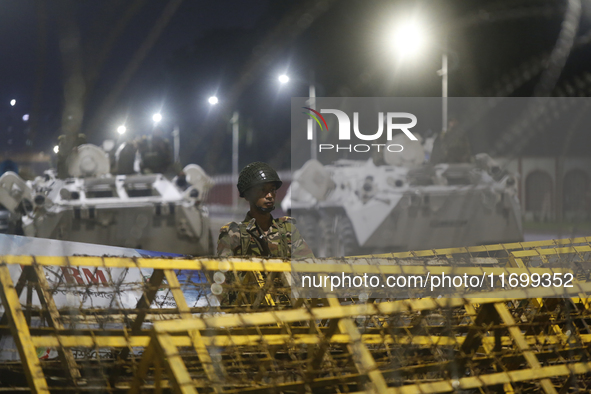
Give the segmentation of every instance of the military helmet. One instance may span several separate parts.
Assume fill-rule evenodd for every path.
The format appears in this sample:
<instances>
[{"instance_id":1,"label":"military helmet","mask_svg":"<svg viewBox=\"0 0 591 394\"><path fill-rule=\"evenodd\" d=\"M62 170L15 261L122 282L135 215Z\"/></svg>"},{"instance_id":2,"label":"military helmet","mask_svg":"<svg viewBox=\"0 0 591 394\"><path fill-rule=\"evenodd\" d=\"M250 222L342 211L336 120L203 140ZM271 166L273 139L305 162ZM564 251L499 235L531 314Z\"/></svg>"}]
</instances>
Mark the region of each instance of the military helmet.
<instances>
[{"instance_id":1,"label":"military helmet","mask_svg":"<svg viewBox=\"0 0 591 394\"><path fill-rule=\"evenodd\" d=\"M244 197L247 190L254 186L270 182L274 182L277 188L281 187L282 182L274 169L266 163L260 162L253 162L243 168L239 175L237 187L240 193L240 197Z\"/></svg>"}]
</instances>

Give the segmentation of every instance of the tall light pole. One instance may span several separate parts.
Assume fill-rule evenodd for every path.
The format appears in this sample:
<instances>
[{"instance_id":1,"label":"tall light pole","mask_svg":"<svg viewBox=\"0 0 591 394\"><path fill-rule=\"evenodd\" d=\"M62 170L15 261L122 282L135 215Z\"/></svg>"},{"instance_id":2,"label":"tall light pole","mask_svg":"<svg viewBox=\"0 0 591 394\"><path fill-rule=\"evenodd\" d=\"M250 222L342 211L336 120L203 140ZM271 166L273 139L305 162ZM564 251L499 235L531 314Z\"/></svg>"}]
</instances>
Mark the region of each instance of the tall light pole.
<instances>
[{"instance_id":1,"label":"tall light pole","mask_svg":"<svg viewBox=\"0 0 591 394\"><path fill-rule=\"evenodd\" d=\"M447 47L444 46L442 56L442 68L438 71L438 75L442 76L442 134L445 134L447 132L448 124L448 107L447 103L448 93L448 60Z\"/></svg>"},{"instance_id":2,"label":"tall light pole","mask_svg":"<svg viewBox=\"0 0 591 394\"><path fill-rule=\"evenodd\" d=\"M175 123L172 133L173 139L173 152L174 162L180 162L180 132L179 127L177 123ZM159 113L155 113L152 117L154 124L155 128L158 124L158 123L162 121L162 115Z\"/></svg>"},{"instance_id":3,"label":"tall light pole","mask_svg":"<svg viewBox=\"0 0 591 394\"><path fill-rule=\"evenodd\" d=\"M315 110L316 108L316 96L315 79L315 75L314 71L310 71L310 77L308 82L309 90L309 96L308 103L309 107ZM311 159L316 160L317 158L317 145L316 124L312 122L312 129L311 152ZM285 74L283 74L278 77L278 79L281 84L285 84L289 82L290 78Z\"/></svg>"},{"instance_id":4,"label":"tall light pole","mask_svg":"<svg viewBox=\"0 0 591 394\"><path fill-rule=\"evenodd\" d=\"M310 71L309 90L309 102L310 108L316 110L316 98L315 79L315 75L314 71ZM311 152L311 160L317 160L317 139L316 126L315 122L312 122L312 129Z\"/></svg>"},{"instance_id":5,"label":"tall light pole","mask_svg":"<svg viewBox=\"0 0 591 394\"><path fill-rule=\"evenodd\" d=\"M239 151L239 111L234 111L230 122L232 125L232 182L234 186L237 184L238 180ZM239 197L237 187L232 187L232 203L233 209L236 209L238 205L238 201ZM208 98L208 103L212 106L216 106L219 102L218 96L212 96Z\"/></svg>"},{"instance_id":6,"label":"tall light pole","mask_svg":"<svg viewBox=\"0 0 591 394\"><path fill-rule=\"evenodd\" d=\"M231 119L232 127L232 182L234 186L238 183L238 171L239 149L239 112L235 110ZM238 205L238 191L237 187L232 187L232 204L234 209L236 209Z\"/></svg>"},{"instance_id":7,"label":"tall light pole","mask_svg":"<svg viewBox=\"0 0 591 394\"><path fill-rule=\"evenodd\" d=\"M394 37L394 48L397 53L404 58L414 56L424 47L425 41L425 37L424 30L420 24L416 21L411 21L401 25L396 29ZM442 133L447 133L448 123L448 50L446 42L441 46L442 54L442 65L441 69L437 71L437 74L442 77Z\"/></svg>"},{"instance_id":8,"label":"tall light pole","mask_svg":"<svg viewBox=\"0 0 591 394\"><path fill-rule=\"evenodd\" d=\"M174 162L176 163L180 163L180 129L177 122L176 124L175 122L174 128L172 133L173 139L173 148Z\"/></svg>"}]
</instances>

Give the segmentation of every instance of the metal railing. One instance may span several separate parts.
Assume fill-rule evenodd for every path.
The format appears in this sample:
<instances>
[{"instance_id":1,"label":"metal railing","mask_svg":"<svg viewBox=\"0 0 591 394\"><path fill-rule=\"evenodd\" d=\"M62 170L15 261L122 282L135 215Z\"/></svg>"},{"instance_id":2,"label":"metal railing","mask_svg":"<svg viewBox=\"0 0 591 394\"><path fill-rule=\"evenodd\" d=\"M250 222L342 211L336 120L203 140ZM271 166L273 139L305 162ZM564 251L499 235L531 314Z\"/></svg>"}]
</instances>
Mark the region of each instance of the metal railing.
<instances>
[{"instance_id":1,"label":"metal railing","mask_svg":"<svg viewBox=\"0 0 591 394\"><path fill-rule=\"evenodd\" d=\"M351 259L300 261L249 259L156 259L101 257L56 257L0 256L0 294L4 313L0 321L4 356L0 362L0 389L40 392L124 391L225 392L378 392L403 393L481 392L585 392L591 382L591 320L588 296L591 284L584 268L591 259L591 238L574 239L402 253ZM295 298L291 292L289 275L295 266L299 272L338 272L391 274L405 272L437 274L450 271L452 262L486 258L486 269L518 274L540 270L556 273L558 260L567 260L575 265L573 288L548 287L500 289L453 297L392 300L354 297L338 298L329 292L322 298ZM11 339L16 357L9 357ZM476 272L482 267L463 267Z\"/></svg>"}]
</instances>

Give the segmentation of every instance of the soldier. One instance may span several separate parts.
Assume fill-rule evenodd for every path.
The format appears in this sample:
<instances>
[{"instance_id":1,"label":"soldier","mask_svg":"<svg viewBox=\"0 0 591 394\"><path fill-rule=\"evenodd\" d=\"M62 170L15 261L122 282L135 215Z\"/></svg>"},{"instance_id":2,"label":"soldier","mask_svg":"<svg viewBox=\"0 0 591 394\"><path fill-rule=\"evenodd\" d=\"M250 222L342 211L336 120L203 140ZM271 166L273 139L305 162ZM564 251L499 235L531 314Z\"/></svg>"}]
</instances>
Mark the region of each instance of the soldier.
<instances>
[{"instance_id":1,"label":"soldier","mask_svg":"<svg viewBox=\"0 0 591 394\"><path fill-rule=\"evenodd\" d=\"M115 154L116 170L116 174L121 175L127 175L135 173L135 163L137 150L136 141L124 141L118 148Z\"/></svg>"},{"instance_id":2,"label":"soldier","mask_svg":"<svg viewBox=\"0 0 591 394\"><path fill-rule=\"evenodd\" d=\"M255 162L246 166L240 173L237 186L241 197L245 198L250 203L250 209L242 223L231 222L221 228L218 243L218 255L222 257L237 256L254 256L288 258L313 258L313 254L295 226L295 221L290 217L273 218L271 213L275 208L276 190L281 187L282 182L274 169L264 162Z\"/></svg>"},{"instance_id":3,"label":"soldier","mask_svg":"<svg viewBox=\"0 0 591 394\"><path fill-rule=\"evenodd\" d=\"M161 128L156 127L150 137L144 137L137 143L141 158L141 169L142 173L166 173L170 168L172 164L172 157L170 144L164 135L164 133Z\"/></svg>"},{"instance_id":4,"label":"soldier","mask_svg":"<svg viewBox=\"0 0 591 394\"><path fill-rule=\"evenodd\" d=\"M434 165L444 163L468 163L473 162L473 157L470 142L466 130L459 127L459 121L455 116L450 115L447 132L443 133L443 132L434 140L429 162Z\"/></svg>"}]
</instances>

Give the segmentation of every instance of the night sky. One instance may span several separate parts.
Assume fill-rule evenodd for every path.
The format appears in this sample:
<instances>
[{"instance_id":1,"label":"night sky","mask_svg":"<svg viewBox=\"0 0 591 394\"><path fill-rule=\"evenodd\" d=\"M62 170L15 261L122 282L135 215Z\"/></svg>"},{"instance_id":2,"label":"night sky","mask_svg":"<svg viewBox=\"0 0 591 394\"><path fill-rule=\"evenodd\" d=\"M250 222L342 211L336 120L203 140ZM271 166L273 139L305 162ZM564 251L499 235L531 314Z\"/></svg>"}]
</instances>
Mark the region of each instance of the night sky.
<instances>
[{"instance_id":1,"label":"night sky","mask_svg":"<svg viewBox=\"0 0 591 394\"><path fill-rule=\"evenodd\" d=\"M307 96L309 74L314 70L318 96L357 96L438 97L441 93L441 78L435 73L440 67L442 37L446 37L450 56L449 95L458 97L499 96L528 97L540 92L540 78L559 36L567 7L567 1L389 1L343 0L337 1L183 0L128 81L121 82L123 73L173 1L138 0L70 1L3 0L0 13L0 152L5 157L18 152L51 152L61 131L64 100L64 62L59 48L71 38L72 25L80 38L79 53L86 87L82 128L91 143L99 144L106 138L117 138L116 127L125 122L129 138L148 134L152 129L151 114L160 111L163 116L162 128L169 134L176 124L181 129L181 162L196 162L213 174L231 171L229 119L234 110L240 110L241 166L255 160L267 161L279 168L289 169L290 97ZM585 38L591 26L591 14L588 2L583 2L575 45L548 96L588 96L591 49ZM386 32L402 20L419 17L427 28L429 45L419 59L404 63L387 51ZM567 154L588 156L589 134L581 121L581 130L575 133ZM537 138L519 153L553 155L552 146ZM277 76L286 71L292 79L288 85L279 86ZM211 108L206 99L215 93L220 99L220 105ZM22 121L23 114L31 114L28 122ZM9 105L11 98L18 100L14 108ZM110 97L115 90L121 92L114 98Z\"/></svg>"}]
</instances>

